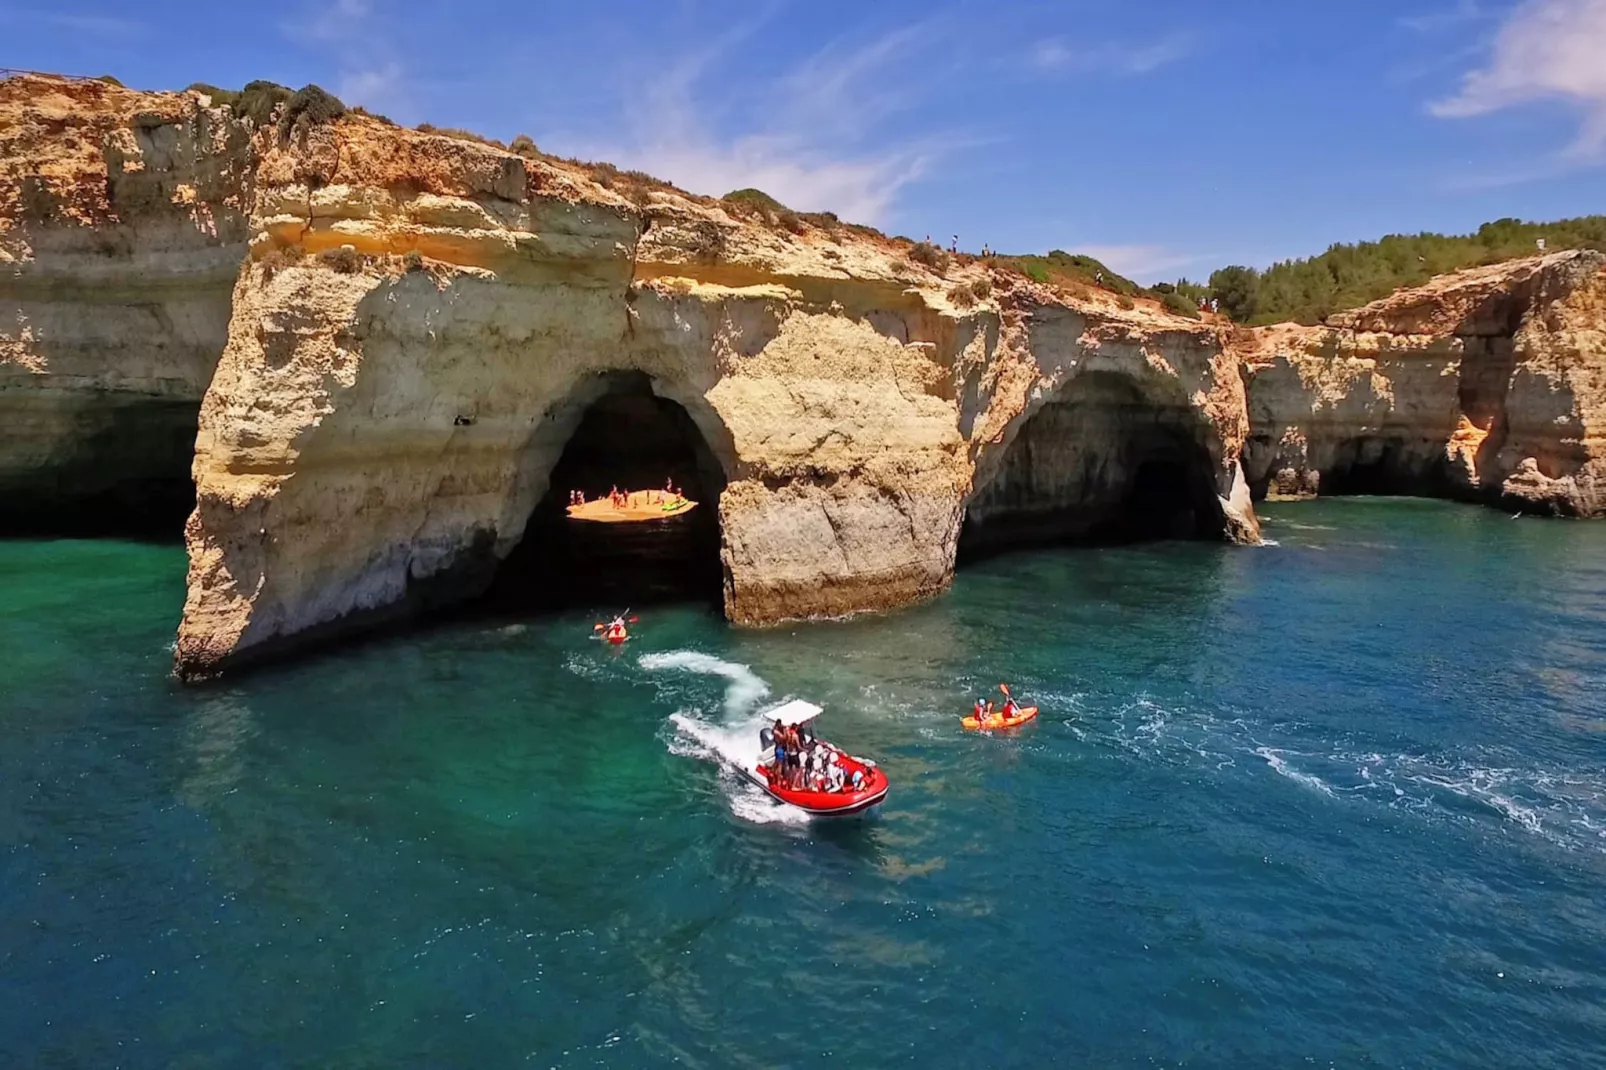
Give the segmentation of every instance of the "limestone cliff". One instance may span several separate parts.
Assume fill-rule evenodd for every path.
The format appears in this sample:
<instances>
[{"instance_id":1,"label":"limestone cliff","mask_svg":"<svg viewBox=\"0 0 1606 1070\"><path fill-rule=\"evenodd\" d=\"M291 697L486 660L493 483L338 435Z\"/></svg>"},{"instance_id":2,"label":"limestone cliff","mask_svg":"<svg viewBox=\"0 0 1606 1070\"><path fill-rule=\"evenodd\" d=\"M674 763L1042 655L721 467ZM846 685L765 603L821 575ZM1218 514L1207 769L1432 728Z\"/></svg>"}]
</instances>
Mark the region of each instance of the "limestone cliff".
<instances>
[{"instance_id":1,"label":"limestone cliff","mask_svg":"<svg viewBox=\"0 0 1606 1070\"><path fill-rule=\"evenodd\" d=\"M1242 379L1216 328L1098 292L1070 297L973 258L918 257L909 244L822 219L782 223L652 183L615 184L606 171L348 115L331 123L250 123L193 94L137 94L97 83L17 78L4 84L7 174L0 214L8 304L0 361L11 418L0 429L6 476L48 507L100 483L136 498L139 474L105 467L112 461L158 469L147 427L104 415L173 404L169 452L186 438L202 390L192 468L196 500L185 529L192 567L176 653L180 673L197 676L266 651L473 596L504 577L533 544L538 569L563 481L599 468L594 443L687 439L684 470L705 497L726 614L747 624L890 608L943 590L962 542L980 553L1031 537L1183 535L1254 542L1258 534L1238 456L1248 432ZM636 415L597 435L598 413Z\"/></svg>"},{"instance_id":2,"label":"limestone cliff","mask_svg":"<svg viewBox=\"0 0 1606 1070\"><path fill-rule=\"evenodd\" d=\"M1279 326L1238 333L1234 348L1243 357L1252 434L1244 453L1245 472L1257 493L1290 496L1337 493L1412 493L1480 501L1528 511L1577 516L1606 515L1606 255L1588 252L1567 252L1460 272L1333 318L1326 327Z\"/></svg>"},{"instance_id":3,"label":"limestone cliff","mask_svg":"<svg viewBox=\"0 0 1606 1070\"><path fill-rule=\"evenodd\" d=\"M973 262L939 274L909 261L907 245L826 226L791 232L733 216L720 204L661 188L623 198L577 167L351 117L280 140L259 139L250 256L237 280L227 346L202 408L195 464L198 504L186 530L193 564L177 655L182 672L203 673L251 651L475 594L519 541L575 428L621 370L644 374L656 395L682 406L715 460L725 609L733 620L755 623L884 608L936 593L949 582L968 499L1002 469L1021 426L1090 377L1123 383L1139 421L1162 422L1182 442L1204 534L1253 540L1256 531L1237 463L1244 434L1242 383L1214 331L1204 325L1096 299L1078 303ZM1125 446L1125 428L1105 426L1086 444L1103 494L1119 502L1150 445ZM1023 495L992 501L991 510L1074 511L1076 502Z\"/></svg>"},{"instance_id":4,"label":"limestone cliff","mask_svg":"<svg viewBox=\"0 0 1606 1070\"><path fill-rule=\"evenodd\" d=\"M136 93L98 81L21 77L0 80L0 498L0 515L9 530L131 530L158 524L170 530L192 505L187 472L199 403L222 349L231 311L230 292L246 249L245 186L252 170L243 126L192 95Z\"/></svg>"},{"instance_id":5,"label":"limestone cliff","mask_svg":"<svg viewBox=\"0 0 1606 1070\"><path fill-rule=\"evenodd\" d=\"M587 579L559 502L570 487L646 476L691 481L704 504L692 522L618 543L614 559L702 575L704 546L727 615L750 624L903 605L944 589L958 557L1039 540L1177 537L1258 540L1251 494L1423 492L1577 516L1603 513L1602 427L1606 417L1606 257L1567 253L1449 276L1314 327L1232 330L1096 291L1068 295L972 257L943 258L826 217L780 219L614 172L349 115L332 122L250 122L195 94L141 94L98 82L25 77L0 82L0 530L65 529L73 512L107 531L188 508L189 588L176 651L180 674L200 676L257 655L511 585L513 601Z\"/></svg>"}]
</instances>

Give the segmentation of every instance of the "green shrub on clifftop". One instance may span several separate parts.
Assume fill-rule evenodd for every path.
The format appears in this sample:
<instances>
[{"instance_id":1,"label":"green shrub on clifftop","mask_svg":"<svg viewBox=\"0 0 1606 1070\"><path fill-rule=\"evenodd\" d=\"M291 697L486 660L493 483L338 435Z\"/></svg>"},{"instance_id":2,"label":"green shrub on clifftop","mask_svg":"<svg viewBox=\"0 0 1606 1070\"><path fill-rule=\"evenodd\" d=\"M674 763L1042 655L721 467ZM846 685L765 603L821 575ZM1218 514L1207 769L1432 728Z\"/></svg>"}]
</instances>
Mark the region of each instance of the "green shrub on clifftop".
<instances>
[{"instance_id":1,"label":"green shrub on clifftop","mask_svg":"<svg viewBox=\"0 0 1606 1070\"><path fill-rule=\"evenodd\" d=\"M290 99L293 94L287 87L270 81L256 80L247 84L230 103L236 114L248 119L257 126L262 126L270 121L277 106Z\"/></svg>"},{"instance_id":2,"label":"green shrub on clifftop","mask_svg":"<svg viewBox=\"0 0 1606 1070\"><path fill-rule=\"evenodd\" d=\"M279 127L281 135L330 122L345 114L346 108L340 100L313 83L295 92L290 98L279 120Z\"/></svg>"}]
</instances>

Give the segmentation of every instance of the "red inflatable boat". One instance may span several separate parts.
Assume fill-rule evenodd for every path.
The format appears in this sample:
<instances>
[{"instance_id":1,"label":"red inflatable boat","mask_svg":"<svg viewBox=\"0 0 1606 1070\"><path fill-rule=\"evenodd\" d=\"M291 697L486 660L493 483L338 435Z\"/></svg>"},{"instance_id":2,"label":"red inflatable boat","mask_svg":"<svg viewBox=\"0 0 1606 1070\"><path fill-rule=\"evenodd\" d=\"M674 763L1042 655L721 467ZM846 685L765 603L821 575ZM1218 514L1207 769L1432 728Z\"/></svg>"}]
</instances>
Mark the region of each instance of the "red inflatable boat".
<instances>
[{"instance_id":1,"label":"red inflatable boat","mask_svg":"<svg viewBox=\"0 0 1606 1070\"><path fill-rule=\"evenodd\" d=\"M847 817L866 813L883 801L889 791L889 782L884 772L871 760L850 755L824 740L816 740L814 746L826 748L845 772L845 782L851 786L855 773L860 775L859 786L838 791L816 790L812 787L794 788L774 767L773 753L759 755L754 763L740 768L743 774L778 802L795 807L817 817ZM780 719L785 725L799 725L812 720L821 712L820 707L801 701L793 701L766 714L766 721Z\"/></svg>"}]
</instances>

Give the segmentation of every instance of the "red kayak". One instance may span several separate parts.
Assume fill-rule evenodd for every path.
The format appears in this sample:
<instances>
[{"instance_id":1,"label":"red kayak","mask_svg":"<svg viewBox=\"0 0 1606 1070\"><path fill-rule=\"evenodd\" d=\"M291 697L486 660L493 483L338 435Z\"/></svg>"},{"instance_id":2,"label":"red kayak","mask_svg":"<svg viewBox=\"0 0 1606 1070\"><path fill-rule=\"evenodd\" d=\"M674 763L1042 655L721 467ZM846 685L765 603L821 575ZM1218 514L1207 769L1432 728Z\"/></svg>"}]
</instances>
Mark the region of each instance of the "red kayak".
<instances>
[{"instance_id":1,"label":"red kayak","mask_svg":"<svg viewBox=\"0 0 1606 1070\"><path fill-rule=\"evenodd\" d=\"M775 800L819 817L846 817L865 813L881 803L888 793L889 783L885 774L873 761L851 755L823 740L816 740L814 746L826 748L843 769L846 784L851 785L856 773L860 778L859 786L838 791L820 790L812 785L796 789L774 767L773 754L763 755L751 766L742 767L741 771ZM790 725L802 724L820 713L819 707L801 701L789 703L766 716L771 719L777 718Z\"/></svg>"}]
</instances>

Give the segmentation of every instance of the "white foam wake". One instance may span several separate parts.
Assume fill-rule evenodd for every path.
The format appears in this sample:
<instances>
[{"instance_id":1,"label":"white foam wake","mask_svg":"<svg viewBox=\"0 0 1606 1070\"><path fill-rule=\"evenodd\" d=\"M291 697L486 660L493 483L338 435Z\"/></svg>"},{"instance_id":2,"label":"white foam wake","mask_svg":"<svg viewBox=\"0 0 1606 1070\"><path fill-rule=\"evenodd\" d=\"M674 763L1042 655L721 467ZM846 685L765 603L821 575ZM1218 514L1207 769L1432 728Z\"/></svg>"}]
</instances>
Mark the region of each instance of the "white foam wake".
<instances>
[{"instance_id":1,"label":"white foam wake","mask_svg":"<svg viewBox=\"0 0 1606 1070\"><path fill-rule=\"evenodd\" d=\"M768 684L746 665L727 661L697 651L675 651L645 655L637 660L640 667L649 671L666 670L679 670L695 674L723 677L728 681L724 704L727 721L750 713L769 692Z\"/></svg>"},{"instance_id":2,"label":"white foam wake","mask_svg":"<svg viewBox=\"0 0 1606 1070\"><path fill-rule=\"evenodd\" d=\"M691 707L675 713L668 719L674 730L667 743L672 754L718 762L726 771L727 799L735 816L756 823L806 824L809 815L792 807L777 806L768 795L730 768L754 762L759 754L758 732L766 720L760 705L770 690L766 682L747 666L692 650L645 655L637 663L644 669L651 671L675 670L696 675L721 677L727 681L720 718L716 720Z\"/></svg>"},{"instance_id":3,"label":"white foam wake","mask_svg":"<svg viewBox=\"0 0 1606 1070\"><path fill-rule=\"evenodd\" d=\"M1335 796L1333 789L1319 777L1296 770L1289 766L1279 751L1269 747L1262 746L1255 748L1254 753L1263 758L1273 771L1293 781L1331 797Z\"/></svg>"}]
</instances>

